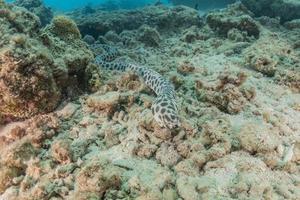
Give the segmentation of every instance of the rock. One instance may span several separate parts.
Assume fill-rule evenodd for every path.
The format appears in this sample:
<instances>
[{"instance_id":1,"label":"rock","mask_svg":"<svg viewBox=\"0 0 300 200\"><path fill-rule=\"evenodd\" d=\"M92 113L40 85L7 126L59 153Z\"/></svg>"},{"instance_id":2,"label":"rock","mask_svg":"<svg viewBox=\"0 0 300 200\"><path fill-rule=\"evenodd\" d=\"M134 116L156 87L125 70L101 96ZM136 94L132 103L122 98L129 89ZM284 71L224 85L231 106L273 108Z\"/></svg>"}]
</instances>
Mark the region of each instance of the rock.
<instances>
[{"instance_id":1,"label":"rock","mask_svg":"<svg viewBox=\"0 0 300 200\"><path fill-rule=\"evenodd\" d=\"M145 45L153 47L158 47L160 43L160 39L161 40L159 32L154 28L152 28L148 26L143 26L138 29L139 34L138 36L138 40L144 43Z\"/></svg>"},{"instance_id":2,"label":"rock","mask_svg":"<svg viewBox=\"0 0 300 200\"><path fill-rule=\"evenodd\" d=\"M41 35L41 39L44 45L51 51L52 55L56 58L55 66L53 70L53 73L56 78L60 80L59 83L62 88L67 88L67 91L63 92L77 92L72 90L79 88L85 91L86 81L85 77L88 76L88 73L85 74L85 69L89 68L92 63L93 58L93 54L88 48L85 42L82 41L80 32L73 20L72 20L65 16L56 16L49 25L45 27L42 31Z\"/></svg>"},{"instance_id":3,"label":"rock","mask_svg":"<svg viewBox=\"0 0 300 200\"><path fill-rule=\"evenodd\" d=\"M66 140L56 140L58 141L54 141L51 146L51 154L53 159L57 162L61 164L68 164L72 162L72 154L70 146L70 141Z\"/></svg>"},{"instance_id":4,"label":"rock","mask_svg":"<svg viewBox=\"0 0 300 200\"><path fill-rule=\"evenodd\" d=\"M57 16L53 19L51 24L45 29L49 31L49 32L63 40L70 40L74 39L74 40L82 38L79 30L77 27L77 26L74 21L69 18L65 16L60 15L58 16Z\"/></svg>"},{"instance_id":5,"label":"rock","mask_svg":"<svg viewBox=\"0 0 300 200\"><path fill-rule=\"evenodd\" d=\"M13 8L8 10L9 15L4 18L0 18L0 26L1 34L0 38L1 42L0 49L0 88L1 92L0 97L0 112L4 115L11 115L15 117L28 117L40 112L53 110L56 106L60 98L60 92L57 86L51 70L53 63L51 55L43 45L35 39L25 34L36 36L38 35L39 27L39 21L35 16L24 9ZM8 17L14 15L14 22Z\"/></svg>"},{"instance_id":6,"label":"rock","mask_svg":"<svg viewBox=\"0 0 300 200\"><path fill-rule=\"evenodd\" d=\"M69 88L79 88L84 89L84 70L90 63L93 57L92 53L88 50L86 44L81 40L79 31L74 23L70 20L64 17L56 17L50 25L43 29L40 29L40 23L37 17L23 8L17 7L7 7L0 18L0 30L2 34L0 36L0 88L0 112L2 117L23 118L27 118L37 114L49 112L54 110L60 102L63 93L70 92L76 93Z\"/></svg>"},{"instance_id":7,"label":"rock","mask_svg":"<svg viewBox=\"0 0 300 200\"><path fill-rule=\"evenodd\" d=\"M117 33L113 31L109 31L105 34L104 38L105 36L105 39L114 43L117 43L121 41L121 39Z\"/></svg>"},{"instance_id":8,"label":"rock","mask_svg":"<svg viewBox=\"0 0 300 200\"><path fill-rule=\"evenodd\" d=\"M257 16L263 16L276 17L280 17L281 24L282 23L295 19L296 19L300 18L300 2L296 0L242 0L241 2L252 12Z\"/></svg>"},{"instance_id":9,"label":"rock","mask_svg":"<svg viewBox=\"0 0 300 200\"><path fill-rule=\"evenodd\" d=\"M184 176L180 176L176 181L176 187L180 196L181 197L185 200L190 200L201 199L200 196L200 195L196 188L197 188L197 184L196 180L193 179L193 177Z\"/></svg>"},{"instance_id":10,"label":"rock","mask_svg":"<svg viewBox=\"0 0 300 200\"><path fill-rule=\"evenodd\" d=\"M162 199L162 195L160 191L150 191L152 192L148 192L137 197L136 200L160 200Z\"/></svg>"},{"instance_id":11,"label":"rock","mask_svg":"<svg viewBox=\"0 0 300 200\"><path fill-rule=\"evenodd\" d=\"M9 145L8 145L6 149L2 151L3 156L0 159L0 163L1 163L6 166L8 166L14 168L22 169L22 170L26 168L26 162L36 155L37 153L36 149L33 146L28 139L24 138L23 139L15 141L15 142Z\"/></svg>"},{"instance_id":12,"label":"rock","mask_svg":"<svg viewBox=\"0 0 300 200\"><path fill-rule=\"evenodd\" d=\"M121 170L117 167L114 166L107 161L99 159L101 160L91 161L84 165L77 174L75 180L75 194L74 198L79 199L88 199L93 197L98 197L102 198L105 192L111 188L116 188L120 187L121 181Z\"/></svg>"},{"instance_id":13,"label":"rock","mask_svg":"<svg viewBox=\"0 0 300 200\"><path fill-rule=\"evenodd\" d=\"M227 34L227 38L235 42L242 42L246 41L247 35L247 33L239 30L235 28L231 29L230 29Z\"/></svg>"},{"instance_id":14,"label":"rock","mask_svg":"<svg viewBox=\"0 0 300 200\"><path fill-rule=\"evenodd\" d=\"M50 23L53 17L53 13L51 9L51 8L45 6L42 0L16 0L14 3L15 5L26 8L27 9L31 12L38 16L41 22L41 25L44 26Z\"/></svg>"},{"instance_id":15,"label":"rock","mask_svg":"<svg viewBox=\"0 0 300 200\"><path fill-rule=\"evenodd\" d=\"M177 164L181 157L180 156L177 152L173 146L169 146L166 144L164 144L157 150L156 155L156 159L159 160L162 165L171 167Z\"/></svg>"},{"instance_id":16,"label":"rock","mask_svg":"<svg viewBox=\"0 0 300 200\"><path fill-rule=\"evenodd\" d=\"M121 97L119 92L116 92L112 91L114 92L109 92L103 95L97 94L91 95L87 100L87 105L95 109L96 110L103 110L109 113L111 113L116 107L119 104L120 100Z\"/></svg>"},{"instance_id":17,"label":"rock","mask_svg":"<svg viewBox=\"0 0 300 200\"><path fill-rule=\"evenodd\" d=\"M243 6L243 5L237 3L232 5L228 6L228 8L220 11L217 11L209 13L206 18L207 20L207 24L213 29L223 36L227 36L228 32L232 29L236 29L243 32L246 32L248 36L253 36L257 38L259 37L259 33L260 33L259 27L256 21L254 20Z\"/></svg>"},{"instance_id":18,"label":"rock","mask_svg":"<svg viewBox=\"0 0 300 200\"><path fill-rule=\"evenodd\" d=\"M96 10L96 12L86 15L79 10L71 12L69 16L74 19L80 30L83 35L90 34L96 38L100 35L105 35L108 31L113 31L118 34L126 30L132 30L137 29L143 25L149 26L153 28L156 27L159 32L164 31L168 31L177 29L182 28L186 28L192 26L192 25L201 26L203 23L199 16L197 11L193 9L186 7L182 6L178 6L171 8L163 6L149 6L133 11L129 11L123 10L111 12L100 10Z\"/></svg>"},{"instance_id":19,"label":"rock","mask_svg":"<svg viewBox=\"0 0 300 200\"><path fill-rule=\"evenodd\" d=\"M285 27L291 30L296 29L300 29L300 19L296 19L289 21L284 24Z\"/></svg>"},{"instance_id":20,"label":"rock","mask_svg":"<svg viewBox=\"0 0 300 200\"><path fill-rule=\"evenodd\" d=\"M163 193L163 199L166 200L174 200L178 199L178 196L175 189L171 188L164 188Z\"/></svg>"},{"instance_id":21,"label":"rock","mask_svg":"<svg viewBox=\"0 0 300 200\"><path fill-rule=\"evenodd\" d=\"M232 72L225 72L219 76L219 81L216 85L207 87L204 83L198 91L199 96L205 100L217 106L221 110L230 114L236 114L241 112L250 100L251 101L255 96L255 89L251 87L244 86L243 84L247 77L243 72L236 73Z\"/></svg>"},{"instance_id":22,"label":"rock","mask_svg":"<svg viewBox=\"0 0 300 200\"><path fill-rule=\"evenodd\" d=\"M288 86L295 90L299 90L299 81L300 73L299 69L300 61L297 56L297 52L294 51L292 47L286 39L279 38L275 34L267 33L262 35L260 39L244 50L243 54L245 59L245 65L266 75L271 77L275 76L275 80L278 82Z\"/></svg>"},{"instance_id":23,"label":"rock","mask_svg":"<svg viewBox=\"0 0 300 200\"><path fill-rule=\"evenodd\" d=\"M83 38L83 42L84 41L88 44L90 45L95 43L96 40L95 39L93 36L87 34L87 36L86 34Z\"/></svg>"},{"instance_id":24,"label":"rock","mask_svg":"<svg viewBox=\"0 0 300 200\"><path fill-rule=\"evenodd\" d=\"M71 118L78 109L79 107L79 105L72 103L68 103L66 106L57 112L58 116L64 119L68 119Z\"/></svg>"},{"instance_id":25,"label":"rock","mask_svg":"<svg viewBox=\"0 0 300 200\"><path fill-rule=\"evenodd\" d=\"M254 152L262 153L266 153L274 151L279 144L279 142L278 144L279 139L278 135L274 134L271 133L271 131L264 127L257 124L251 123L253 124L246 124L239 133L238 136L241 146L244 149L250 153L256 153Z\"/></svg>"},{"instance_id":26,"label":"rock","mask_svg":"<svg viewBox=\"0 0 300 200\"><path fill-rule=\"evenodd\" d=\"M18 168L2 166L0 164L0 194L2 193L13 184L13 179L18 176L19 173L20 175L20 170L16 169Z\"/></svg>"}]
</instances>

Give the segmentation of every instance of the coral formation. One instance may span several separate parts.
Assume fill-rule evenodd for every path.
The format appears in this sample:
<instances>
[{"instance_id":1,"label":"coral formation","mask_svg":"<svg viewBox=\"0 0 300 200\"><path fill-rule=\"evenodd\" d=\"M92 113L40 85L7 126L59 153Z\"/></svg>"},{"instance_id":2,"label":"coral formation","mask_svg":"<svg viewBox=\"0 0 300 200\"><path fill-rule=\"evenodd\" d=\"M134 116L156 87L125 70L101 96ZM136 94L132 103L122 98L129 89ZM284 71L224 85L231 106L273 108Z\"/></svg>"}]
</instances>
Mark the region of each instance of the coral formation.
<instances>
[{"instance_id":1,"label":"coral formation","mask_svg":"<svg viewBox=\"0 0 300 200\"><path fill-rule=\"evenodd\" d=\"M42 0L16 0L14 3L15 5L26 8L27 9L31 12L38 16L41 22L42 26L46 26L45 25L50 23L53 17L53 13L51 9L52 8L47 7L44 5Z\"/></svg>"},{"instance_id":2,"label":"coral formation","mask_svg":"<svg viewBox=\"0 0 300 200\"><path fill-rule=\"evenodd\" d=\"M213 12L208 14L207 17L207 22L209 26L213 29L214 29L219 33L226 36L230 30L235 29L237 29L243 32L245 32L250 36L258 37L260 32L259 27L257 23L249 14L242 4L237 3L237 4L230 5L228 8L221 12Z\"/></svg>"},{"instance_id":3,"label":"coral formation","mask_svg":"<svg viewBox=\"0 0 300 200\"><path fill-rule=\"evenodd\" d=\"M46 28L46 30L63 40L77 40L81 38L81 35L78 29L76 24L70 19L64 16L56 16L52 21L51 25Z\"/></svg>"},{"instance_id":4,"label":"coral formation","mask_svg":"<svg viewBox=\"0 0 300 200\"><path fill-rule=\"evenodd\" d=\"M286 27L291 30L296 29L300 29L300 19L295 19L290 21L289 21L284 24L285 26Z\"/></svg>"},{"instance_id":5,"label":"coral formation","mask_svg":"<svg viewBox=\"0 0 300 200\"><path fill-rule=\"evenodd\" d=\"M219 81L216 85L212 86L207 86L203 83L201 83L201 87L198 88L199 97L205 99L205 100L214 104L220 109L231 114L235 114L238 113L246 106L247 102L252 100L255 96L255 92L254 88L248 88L242 85L246 80L246 75L241 72L235 75L235 72L226 72L219 77Z\"/></svg>"},{"instance_id":6,"label":"coral formation","mask_svg":"<svg viewBox=\"0 0 300 200\"><path fill-rule=\"evenodd\" d=\"M116 11L112 13L110 12L99 10L87 16L86 15L82 15L80 10L69 13L75 21L78 27L83 35L90 34L96 38L100 35L105 35L108 31L113 31L119 34L120 33L125 30L133 30L138 28L143 25L147 25L152 27L156 27L157 29L169 31L171 29L185 28L194 25L201 26L202 20L200 19L196 10L186 7L178 7L170 8L162 6L150 6L134 11L129 12L123 11ZM101 19L107 19L104 21Z\"/></svg>"},{"instance_id":7,"label":"coral formation","mask_svg":"<svg viewBox=\"0 0 300 200\"><path fill-rule=\"evenodd\" d=\"M299 91L300 71L299 72L300 61L297 53L287 40L282 38L278 38L278 35L267 32L262 35L260 39L244 50L245 61L245 65L258 71L268 76L275 76L275 80L290 87L291 88L296 91Z\"/></svg>"},{"instance_id":8,"label":"coral formation","mask_svg":"<svg viewBox=\"0 0 300 200\"><path fill-rule=\"evenodd\" d=\"M160 36L159 32L155 29L152 28L148 26L141 26L138 31L140 34L138 38L138 40L142 42L146 45L150 46L155 47L159 46L160 42Z\"/></svg>"},{"instance_id":9,"label":"coral formation","mask_svg":"<svg viewBox=\"0 0 300 200\"><path fill-rule=\"evenodd\" d=\"M120 174L122 170L119 168L110 164L109 161L99 159L82 166L81 170L77 174L75 178L75 186L74 184L75 189L73 198L80 199L90 199L92 198L101 199L107 190L120 187L120 183L121 179Z\"/></svg>"},{"instance_id":10,"label":"coral formation","mask_svg":"<svg viewBox=\"0 0 300 200\"><path fill-rule=\"evenodd\" d=\"M242 0L241 2L251 11L257 15L258 16L259 16L280 17L280 21L283 23L291 20L300 18L300 5L299 1L295 0Z\"/></svg>"},{"instance_id":11,"label":"coral formation","mask_svg":"<svg viewBox=\"0 0 300 200\"><path fill-rule=\"evenodd\" d=\"M12 8L7 10L7 16L1 16L1 46L0 61L1 65L0 70L0 85L1 90L0 101L0 112L5 115L11 115L17 117L27 117L42 111L43 112L51 111L56 107L60 97L60 92L54 78L50 67L53 66L53 59L46 48L38 41L32 37L37 37L39 29L39 21L34 15L23 9ZM14 28L17 28L18 32L14 32Z\"/></svg>"},{"instance_id":12,"label":"coral formation","mask_svg":"<svg viewBox=\"0 0 300 200\"><path fill-rule=\"evenodd\" d=\"M84 40L87 44L92 45L94 42L95 44L95 40L96 41L94 37L90 35L85 35L83 38L83 42Z\"/></svg>"},{"instance_id":13,"label":"coral formation","mask_svg":"<svg viewBox=\"0 0 300 200\"><path fill-rule=\"evenodd\" d=\"M84 43L80 39L80 34L75 24L70 20L64 17L56 17L51 24L44 29L39 29L39 21L37 17L24 9L16 7L4 9L1 16L1 31L0 78L0 88L1 92L0 97L0 111L2 115L20 118L25 118L39 113L48 112L54 110L62 98L64 88L68 86L74 75L79 75L84 76L84 71L86 67L92 60L92 55Z\"/></svg>"}]
</instances>

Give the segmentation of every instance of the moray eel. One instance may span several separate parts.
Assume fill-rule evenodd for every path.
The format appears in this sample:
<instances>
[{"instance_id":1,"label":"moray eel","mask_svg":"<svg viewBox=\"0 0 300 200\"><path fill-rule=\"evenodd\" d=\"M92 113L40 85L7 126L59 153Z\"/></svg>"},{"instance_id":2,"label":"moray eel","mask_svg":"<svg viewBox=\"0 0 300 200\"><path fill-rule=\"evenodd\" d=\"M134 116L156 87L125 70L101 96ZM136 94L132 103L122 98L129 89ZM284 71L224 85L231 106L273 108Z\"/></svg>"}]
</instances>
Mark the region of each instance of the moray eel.
<instances>
[{"instance_id":1,"label":"moray eel","mask_svg":"<svg viewBox=\"0 0 300 200\"><path fill-rule=\"evenodd\" d=\"M176 97L174 88L172 84L155 71L144 66L140 66L135 64L124 61L114 61L118 54L117 50L105 45L100 45L105 51L105 53L98 55L96 55L95 60L96 64L103 68L107 70L130 71L136 74L143 79L146 85L148 86L156 93L157 97L153 103L151 108L155 121L162 127L172 129L176 128L180 126L180 122L178 113L178 109L176 101Z\"/></svg>"}]
</instances>

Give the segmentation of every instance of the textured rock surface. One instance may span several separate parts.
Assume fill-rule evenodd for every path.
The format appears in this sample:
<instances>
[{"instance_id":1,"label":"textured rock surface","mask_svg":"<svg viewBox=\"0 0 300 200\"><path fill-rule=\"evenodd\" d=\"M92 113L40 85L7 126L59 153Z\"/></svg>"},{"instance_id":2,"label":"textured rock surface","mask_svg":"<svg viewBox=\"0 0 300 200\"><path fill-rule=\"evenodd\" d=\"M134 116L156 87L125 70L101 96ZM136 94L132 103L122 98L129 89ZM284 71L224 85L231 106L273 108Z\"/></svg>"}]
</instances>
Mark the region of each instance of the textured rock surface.
<instances>
[{"instance_id":1,"label":"textured rock surface","mask_svg":"<svg viewBox=\"0 0 300 200\"><path fill-rule=\"evenodd\" d=\"M12 9L6 9L6 14L1 16L1 33L0 74L1 78L0 83L1 92L0 97L0 112L6 115L11 115L15 117L27 117L42 111L45 112L53 110L56 106L60 98L60 92L52 72L53 63L53 59L47 48L34 38L38 36L39 26L39 21L37 17L23 9L14 8Z\"/></svg>"},{"instance_id":2,"label":"textured rock surface","mask_svg":"<svg viewBox=\"0 0 300 200\"><path fill-rule=\"evenodd\" d=\"M19 118L25 118L38 113L48 112L54 110L60 101L64 92L64 88L71 84L72 79L74 79L72 85L79 85L72 76L77 75L84 76L84 71L86 67L92 59L92 55L86 47L85 43L80 40L80 34L75 24L67 18L60 17L54 19L52 24L41 30L39 21L37 17L23 8L15 7L10 8L8 7L1 10L0 20L1 22L0 29L2 34L0 36L1 41L0 44L0 88L1 92L0 97L0 111L1 115L9 116Z\"/></svg>"},{"instance_id":3,"label":"textured rock surface","mask_svg":"<svg viewBox=\"0 0 300 200\"><path fill-rule=\"evenodd\" d=\"M251 11L257 16L259 16L280 17L280 21L283 23L291 20L300 18L300 2L296 0L242 0L241 2Z\"/></svg>"},{"instance_id":4,"label":"textured rock surface","mask_svg":"<svg viewBox=\"0 0 300 200\"><path fill-rule=\"evenodd\" d=\"M13 3L18 6L23 7L27 9L31 12L38 16L41 22L42 26L44 26L49 23L50 23L53 17L53 13L52 10L44 5L42 0L17 0Z\"/></svg>"},{"instance_id":5,"label":"textured rock surface","mask_svg":"<svg viewBox=\"0 0 300 200\"><path fill-rule=\"evenodd\" d=\"M180 27L184 28L193 25L200 25L203 23L200 19L196 10L184 6L178 7L170 8L162 6L153 6L145 8L127 12L128 11L117 11L113 13L108 12L100 10L87 16L82 14L80 10L69 14L74 19L83 35L89 34L94 36L96 39L99 35L103 35L109 31L116 31L114 32L119 33L125 30L131 30L139 28L142 25L146 25L154 27L158 29L167 31L174 28L178 29Z\"/></svg>"},{"instance_id":6,"label":"textured rock surface","mask_svg":"<svg viewBox=\"0 0 300 200\"><path fill-rule=\"evenodd\" d=\"M244 8L242 4L237 3L232 5L228 6L228 8L220 12L213 12L208 14L207 17L207 22L210 27L214 29L219 33L226 36L230 30L235 29L237 29L243 32L246 32L248 36L252 36L257 37L259 36L259 27L256 21L249 15L248 11Z\"/></svg>"},{"instance_id":7,"label":"textured rock surface","mask_svg":"<svg viewBox=\"0 0 300 200\"><path fill-rule=\"evenodd\" d=\"M300 91L300 65L299 52L295 51L292 45L284 38L278 38L278 35L267 32L261 36L261 38L254 43L244 51L245 59L245 64L249 67L254 69L268 76L275 76L275 80L284 84L288 86L296 91Z\"/></svg>"}]
</instances>

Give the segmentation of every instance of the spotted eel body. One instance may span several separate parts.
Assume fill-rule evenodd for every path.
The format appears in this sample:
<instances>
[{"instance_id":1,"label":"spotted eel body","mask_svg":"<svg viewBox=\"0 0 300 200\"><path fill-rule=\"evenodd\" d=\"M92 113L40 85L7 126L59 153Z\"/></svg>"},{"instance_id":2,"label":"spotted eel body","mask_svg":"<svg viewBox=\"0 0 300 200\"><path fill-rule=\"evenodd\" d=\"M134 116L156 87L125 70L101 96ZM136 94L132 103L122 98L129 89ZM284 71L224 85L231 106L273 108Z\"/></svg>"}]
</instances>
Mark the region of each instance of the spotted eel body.
<instances>
[{"instance_id":1,"label":"spotted eel body","mask_svg":"<svg viewBox=\"0 0 300 200\"><path fill-rule=\"evenodd\" d=\"M160 74L153 70L143 66L138 65L124 61L114 61L114 59L117 55L117 51L107 46L103 46L103 49L107 52L96 56L95 60L97 65L101 66L103 68L108 70L129 71L133 72L143 79L146 85L148 86L156 93L157 97L153 103L151 108L155 119L161 127L165 127L171 129L181 126L178 115L178 110L176 100L175 91L173 86L170 82L163 78Z\"/></svg>"}]
</instances>

